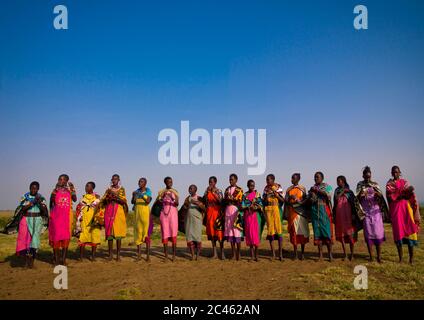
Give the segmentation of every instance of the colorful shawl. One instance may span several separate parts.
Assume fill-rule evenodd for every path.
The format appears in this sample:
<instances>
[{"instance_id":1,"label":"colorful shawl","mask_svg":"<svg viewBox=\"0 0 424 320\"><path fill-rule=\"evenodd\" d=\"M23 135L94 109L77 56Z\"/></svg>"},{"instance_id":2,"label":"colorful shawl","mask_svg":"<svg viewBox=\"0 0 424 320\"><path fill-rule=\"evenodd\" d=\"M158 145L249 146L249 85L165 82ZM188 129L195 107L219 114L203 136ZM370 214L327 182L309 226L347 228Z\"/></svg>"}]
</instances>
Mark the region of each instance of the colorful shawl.
<instances>
[{"instance_id":1,"label":"colorful shawl","mask_svg":"<svg viewBox=\"0 0 424 320\"><path fill-rule=\"evenodd\" d=\"M210 205L220 205L223 199L223 194L221 190L217 188L214 191L214 192L211 191L207 188L204 193L204 195L203 197L206 207ZM214 200L210 201L208 195L209 194L210 194L214 197L211 198Z\"/></svg>"},{"instance_id":2,"label":"colorful shawl","mask_svg":"<svg viewBox=\"0 0 424 320\"><path fill-rule=\"evenodd\" d=\"M316 183L311 189L309 192L308 196L311 202L314 203L321 201L325 203L332 209L331 196L332 187L326 183L322 183L318 185ZM313 187L318 187L320 191L324 191L325 192L325 196L317 194L317 193L311 191Z\"/></svg>"},{"instance_id":3,"label":"colorful shawl","mask_svg":"<svg viewBox=\"0 0 424 320\"><path fill-rule=\"evenodd\" d=\"M230 195L234 198L230 199L229 198L230 194L231 186L227 187L225 191L224 198L224 202L225 206L233 205L237 207L239 211L236 219L233 226L241 231L243 231L243 213L241 209L242 209L243 194L243 189L236 185L232 194Z\"/></svg>"},{"instance_id":4,"label":"colorful shawl","mask_svg":"<svg viewBox=\"0 0 424 320\"><path fill-rule=\"evenodd\" d=\"M280 202L280 201L275 195L274 197L273 191L275 191L279 194L284 198L285 196L284 191L281 186L280 184L275 183L274 185L270 186L266 185L264 189L262 197L263 197L263 204L264 206L273 205L277 205L281 206L284 204Z\"/></svg>"},{"instance_id":5,"label":"colorful shawl","mask_svg":"<svg viewBox=\"0 0 424 320\"><path fill-rule=\"evenodd\" d=\"M146 190L143 192L139 187L135 192L135 198L138 199L144 199L142 200L147 201L148 197L152 198L152 193L150 189L151 188L146 187ZM138 203L134 203L133 208L134 212L135 211L135 207L137 204Z\"/></svg>"},{"instance_id":6,"label":"colorful shawl","mask_svg":"<svg viewBox=\"0 0 424 320\"><path fill-rule=\"evenodd\" d=\"M28 209L28 212L35 212L35 211L39 212L43 219L43 223L45 228L49 227L48 226L48 213L46 203L46 199L42 195L38 193L34 196L33 196L28 192L22 196L20 201L17 207L14 212L13 216L7 224L2 232L6 234L12 234L18 232L19 225L24 213L21 209L31 203L34 205L32 208Z\"/></svg>"},{"instance_id":7,"label":"colorful shawl","mask_svg":"<svg viewBox=\"0 0 424 320\"><path fill-rule=\"evenodd\" d=\"M113 188L112 186L108 188L103 196L100 200L99 207L101 209L105 209L106 205L110 203L110 202L114 202L114 198L117 197L123 202L122 206L126 215L128 212L128 206L124 187L120 186L119 188Z\"/></svg>"},{"instance_id":8,"label":"colorful shawl","mask_svg":"<svg viewBox=\"0 0 424 320\"><path fill-rule=\"evenodd\" d=\"M402 182L403 186L402 190L397 190L396 183L394 179L389 180L386 185L386 196L389 203L394 200L395 196L400 196L407 200L411 206L415 222L420 222L421 218L419 208L419 206L415 192L408 190L410 186L409 182L405 179L400 178L399 180Z\"/></svg>"},{"instance_id":9,"label":"colorful shawl","mask_svg":"<svg viewBox=\"0 0 424 320\"><path fill-rule=\"evenodd\" d=\"M207 188L204 193L203 197L206 208L210 206L219 206L219 214L217 218L214 223L214 229L220 231L224 231L225 213L224 206L222 206L223 198L224 198L223 194L221 190L217 188L216 187L214 191L211 191ZM205 220L207 216L208 215L205 215ZM205 223L206 225L206 220Z\"/></svg>"},{"instance_id":10,"label":"colorful shawl","mask_svg":"<svg viewBox=\"0 0 424 320\"><path fill-rule=\"evenodd\" d=\"M288 207L292 207L296 212L299 215L309 220L310 219L310 215L304 203L291 203L290 200L290 191L297 188L298 189L302 192L302 197L301 202L305 201L307 197L307 192L305 187L301 185L292 185L286 190L285 197L285 204L284 209L285 207L284 213L285 219L288 219Z\"/></svg>"},{"instance_id":11,"label":"colorful shawl","mask_svg":"<svg viewBox=\"0 0 424 320\"><path fill-rule=\"evenodd\" d=\"M81 224L83 220L84 212L84 211L88 211L91 208L96 209L100 202L100 197L98 194L94 193L92 194L88 194L84 195L80 202L78 204L76 208L76 224L74 232L74 236L78 238L82 230ZM94 213L93 220L95 215Z\"/></svg>"},{"instance_id":12,"label":"colorful shawl","mask_svg":"<svg viewBox=\"0 0 424 320\"><path fill-rule=\"evenodd\" d=\"M99 209L102 214L103 212L103 218L105 229L106 238L111 234L111 232L119 206L117 205L113 206L108 205L112 203L119 204L114 200L117 198L122 201L119 205L121 205L126 216L128 212L128 206L124 187L120 186L117 188L110 186L106 191L100 201L99 205ZM101 220L101 216L96 219Z\"/></svg>"},{"instance_id":13,"label":"colorful shawl","mask_svg":"<svg viewBox=\"0 0 424 320\"><path fill-rule=\"evenodd\" d=\"M334 196L333 219L334 224L336 220L336 210L339 198L344 193L351 207L352 211L352 224L355 228L356 232L362 229L362 221L365 217L365 214L360 204L358 199L353 192L349 187L345 188L337 187L335 190Z\"/></svg>"},{"instance_id":14,"label":"colorful shawl","mask_svg":"<svg viewBox=\"0 0 424 320\"><path fill-rule=\"evenodd\" d=\"M167 192L171 192L172 193L176 196L179 197L179 194L177 190L173 188L168 189L166 188L163 189L159 191L159 192L156 200L160 200L164 198L163 197Z\"/></svg>"},{"instance_id":15,"label":"colorful shawl","mask_svg":"<svg viewBox=\"0 0 424 320\"><path fill-rule=\"evenodd\" d=\"M367 182L365 180L361 181L357 184L356 192L356 196L359 200L361 194L364 193L367 188L373 188L377 198L377 202L383 215L383 218L384 222L390 222L390 220L388 206L385 199L384 198L383 193L378 184L378 183L371 181Z\"/></svg>"},{"instance_id":16,"label":"colorful shawl","mask_svg":"<svg viewBox=\"0 0 424 320\"><path fill-rule=\"evenodd\" d=\"M263 204L261 194L256 190L255 189L252 193L248 191L244 193L241 206L242 210L243 211L250 210L256 212L260 215L260 234L262 234L263 229L265 225L265 218L263 212ZM244 219L242 219L241 224L242 229L239 230L244 230ZM237 227L236 224L235 227Z\"/></svg>"}]
</instances>

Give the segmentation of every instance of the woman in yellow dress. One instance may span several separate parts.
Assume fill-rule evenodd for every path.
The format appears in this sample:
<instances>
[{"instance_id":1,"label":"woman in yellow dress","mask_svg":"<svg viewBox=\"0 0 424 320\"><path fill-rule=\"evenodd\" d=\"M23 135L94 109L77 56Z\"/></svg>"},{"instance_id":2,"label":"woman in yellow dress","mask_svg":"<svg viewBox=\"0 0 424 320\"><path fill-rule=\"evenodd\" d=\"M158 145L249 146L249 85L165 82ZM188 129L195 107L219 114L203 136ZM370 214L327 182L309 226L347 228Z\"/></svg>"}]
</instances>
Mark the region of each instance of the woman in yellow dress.
<instances>
[{"instance_id":1,"label":"woman in yellow dress","mask_svg":"<svg viewBox=\"0 0 424 320\"><path fill-rule=\"evenodd\" d=\"M278 257L281 262L283 260L282 253L283 227L282 229L282 205L284 202L284 193L282 188L279 184L275 183L275 176L272 174L267 174L266 181L267 185L265 186L263 194L262 199L264 206L265 212L265 216L267 228L267 239L269 240L272 253L272 259L275 260L275 254L273 241L276 240L278 241Z\"/></svg>"},{"instance_id":2,"label":"woman in yellow dress","mask_svg":"<svg viewBox=\"0 0 424 320\"><path fill-rule=\"evenodd\" d=\"M100 196L94 192L95 186L95 182L88 182L85 187L86 194L83 196L76 209L76 222L75 235L78 239L78 245L80 249L80 256L79 260L82 261L83 259L85 246L91 246L92 250L91 256L91 260L95 262L95 255L97 246L101 243L100 238L100 226L93 223L95 214L98 206L100 202Z\"/></svg>"},{"instance_id":3,"label":"woman in yellow dress","mask_svg":"<svg viewBox=\"0 0 424 320\"><path fill-rule=\"evenodd\" d=\"M108 260L112 260L113 242L114 238L116 240L117 248L117 255L116 260L120 262L120 257L121 243L122 239L126 237L127 227L126 220L126 216L128 212L128 206L124 188L120 184L120 175L114 174L111 180L111 186L106 191L100 202L100 206L104 211L104 217L105 235L108 242L109 255Z\"/></svg>"},{"instance_id":4,"label":"woman in yellow dress","mask_svg":"<svg viewBox=\"0 0 424 320\"><path fill-rule=\"evenodd\" d=\"M146 261L150 261L150 237L153 225L150 216L150 210L149 205L152 199L152 194L150 189L146 187L147 183L147 178L140 178L138 184L140 188L133 192L132 197L131 203L134 205L133 209L135 213L135 217L134 234L135 242L137 246L137 260L141 260L141 245L146 242Z\"/></svg>"}]
</instances>

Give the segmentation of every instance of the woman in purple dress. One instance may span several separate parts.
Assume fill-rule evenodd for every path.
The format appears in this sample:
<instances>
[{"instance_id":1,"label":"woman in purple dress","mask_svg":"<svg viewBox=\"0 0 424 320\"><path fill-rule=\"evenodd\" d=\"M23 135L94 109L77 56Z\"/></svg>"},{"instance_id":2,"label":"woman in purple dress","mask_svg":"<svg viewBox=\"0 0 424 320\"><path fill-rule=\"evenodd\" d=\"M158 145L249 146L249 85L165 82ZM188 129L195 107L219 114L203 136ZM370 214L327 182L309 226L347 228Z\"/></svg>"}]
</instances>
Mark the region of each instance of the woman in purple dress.
<instances>
[{"instance_id":1,"label":"woman in purple dress","mask_svg":"<svg viewBox=\"0 0 424 320\"><path fill-rule=\"evenodd\" d=\"M371 169L367 165L363 170L363 181L359 182L357 185L356 193L365 215L363 222L364 235L370 257L370 261L373 261L372 245L375 245L377 253L377 261L381 263L381 246L385 239L384 226L383 221L387 219L388 213L388 208L382 192L378 184L371 180Z\"/></svg>"}]
</instances>

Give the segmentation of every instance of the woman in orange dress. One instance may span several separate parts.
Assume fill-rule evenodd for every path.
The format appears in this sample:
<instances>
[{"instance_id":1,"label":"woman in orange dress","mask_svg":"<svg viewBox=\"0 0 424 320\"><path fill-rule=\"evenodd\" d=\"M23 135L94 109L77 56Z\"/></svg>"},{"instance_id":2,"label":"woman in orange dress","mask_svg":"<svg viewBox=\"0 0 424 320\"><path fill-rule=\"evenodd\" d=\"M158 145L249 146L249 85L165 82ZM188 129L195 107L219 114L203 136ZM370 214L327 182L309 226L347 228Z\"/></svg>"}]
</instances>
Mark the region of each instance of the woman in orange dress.
<instances>
[{"instance_id":1,"label":"woman in orange dress","mask_svg":"<svg viewBox=\"0 0 424 320\"><path fill-rule=\"evenodd\" d=\"M223 198L223 194L221 190L216 187L217 179L214 175L209 178L209 185L205 192L203 199L205 200L206 206L206 231L208 239L212 244L212 258L217 258L217 251L216 244L218 240L220 247L220 256L222 260L224 257L224 252L223 248L224 244L223 238L224 234L222 226L223 226L223 217L221 203Z\"/></svg>"},{"instance_id":2,"label":"woman in orange dress","mask_svg":"<svg viewBox=\"0 0 424 320\"><path fill-rule=\"evenodd\" d=\"M301 178L300 173L293 174L291 179L292 185L286 190L285 201L285 215L288 220L288 230L291 244L293 245L294 253L294 259L298 259L297 248L299 243L301 246L301 253L300 260L304 260L304 254L305 244L309 242L309 235L310 237L307 213L305 206L307 192L305 187L299 184L300 178Z\"/></svg>"}]
</instances>

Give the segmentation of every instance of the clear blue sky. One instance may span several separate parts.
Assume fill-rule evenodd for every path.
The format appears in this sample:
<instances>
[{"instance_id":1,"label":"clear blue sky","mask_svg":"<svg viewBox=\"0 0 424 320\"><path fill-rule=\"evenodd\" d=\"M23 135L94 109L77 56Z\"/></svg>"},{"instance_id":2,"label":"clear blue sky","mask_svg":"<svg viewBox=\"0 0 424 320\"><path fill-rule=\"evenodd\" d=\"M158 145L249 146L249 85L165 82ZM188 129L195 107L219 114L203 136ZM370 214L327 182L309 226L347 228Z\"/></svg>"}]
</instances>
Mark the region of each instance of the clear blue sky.
<instances>
[{"instance_id":1,"label":"clear blue sky","mask_svg":"<svg viewBox=\"0 0 424 320\"><path fill-rule=\"evenodd\" d=\"M113 173L119 173L128 192L134 190L139 176L146 176L155 194L161 186L164 175L173 175L176 188L186 195L188 183L196 183L203 193L209 175L217 175L222 188L226 187L228 174L234 171L241 176L240 183L244 188L247 179L245 166L161 166L157 159L158 144L157 135L162 128L179 128L180 120L189 120L192 128L267 128L267 172L273 172L284 187L288 187L291 172L301 171L303 184L310 187L315 170L324 171L327 181L334 186L336 175L345 174L352 186L361 179L361 167L370 165L378 182L384 185L390 175L390 166L398 164L407 178L416 186L419 198L424 200L424 146L422 142L424 117L424 1L184 1L120 1L78 0L36 1L10 0L0 2L0 103L1 125L0 210L13 208L32 180L39 180L42 194L48 196L61 172L69 173L80 197L86 181L93 180L98 184L97 191L102 193ZM366 4L369 11L369 30L356 32L353 27L353 7L358 4ZM59 32L53 28L53 6L65 3L69 12L69 30ZM256 176L258 190L263 188L265 176Z\"/></svg>"}]
</instances>

